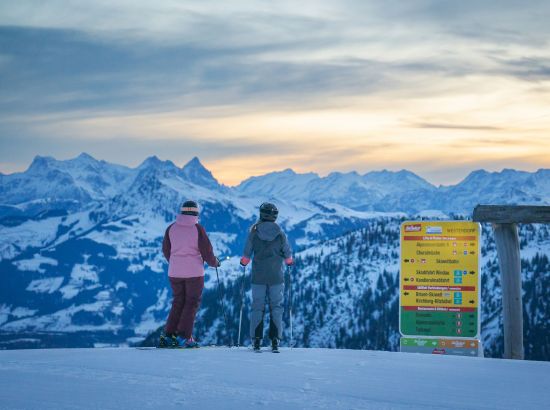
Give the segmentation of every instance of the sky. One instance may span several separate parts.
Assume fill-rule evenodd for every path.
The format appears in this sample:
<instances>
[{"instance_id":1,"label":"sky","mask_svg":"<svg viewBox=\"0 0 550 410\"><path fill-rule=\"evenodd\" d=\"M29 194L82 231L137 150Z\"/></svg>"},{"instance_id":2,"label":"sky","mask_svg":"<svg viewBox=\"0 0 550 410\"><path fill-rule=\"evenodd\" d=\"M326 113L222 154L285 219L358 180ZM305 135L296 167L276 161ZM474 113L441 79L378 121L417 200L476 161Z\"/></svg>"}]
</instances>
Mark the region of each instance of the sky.
<instances>
[{"instance_id":1,"label":"sky","mask_svg":"<svg viewBox=\"0 0 550 410\"><path fill-rule=\"evenodd\" d=\"M59 159L73 158L83 151L106 161L135 166L152 154L182 165L197 155L221 182L233 186L248 177L286 168L325 175L332 171L411 170L435 184L454 184L476 169L499 170L507 167L531 171L550 166L550 1L452 1L408 0L404 2L356 1L165 1L20 1L0 1L0 173L24 171L36 155L49 155Z\"/></svg>"}]
</instances>

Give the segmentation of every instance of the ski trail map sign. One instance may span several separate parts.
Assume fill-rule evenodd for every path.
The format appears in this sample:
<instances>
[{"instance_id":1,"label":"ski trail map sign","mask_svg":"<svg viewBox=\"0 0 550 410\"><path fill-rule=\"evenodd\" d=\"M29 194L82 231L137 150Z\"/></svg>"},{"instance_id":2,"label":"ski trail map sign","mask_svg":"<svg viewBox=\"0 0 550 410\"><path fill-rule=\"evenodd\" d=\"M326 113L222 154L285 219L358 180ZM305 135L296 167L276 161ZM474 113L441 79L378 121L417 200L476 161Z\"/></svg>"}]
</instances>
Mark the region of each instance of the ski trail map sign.
<instances>
[{"instance_id":1,"label":"ski trail map sign","mask_svg":"<svg viewBox=\"0 0 550 410\"><path fill-rule=\"evenodd\" d=\"M480 333L479 316L480 284L480 235L481 229L478 223L459 221L413 221L401 224L401 244L400 307L399 325L401 336L461 338L478 338Z\"/></svg>"}]
</instances>

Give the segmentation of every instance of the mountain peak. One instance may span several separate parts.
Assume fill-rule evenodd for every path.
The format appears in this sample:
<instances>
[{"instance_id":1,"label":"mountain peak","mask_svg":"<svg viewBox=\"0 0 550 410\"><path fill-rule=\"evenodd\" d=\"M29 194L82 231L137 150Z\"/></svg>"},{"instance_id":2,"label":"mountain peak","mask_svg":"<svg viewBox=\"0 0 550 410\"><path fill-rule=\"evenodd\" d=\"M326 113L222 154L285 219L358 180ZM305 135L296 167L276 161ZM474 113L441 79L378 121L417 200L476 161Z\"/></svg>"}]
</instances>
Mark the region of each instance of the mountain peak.
<instances>
[{"instance_id":1,"label":"mountain peak","mask_svg":"<svg viewBox=\"0 0 550 410\"><path fill-rule=\"evenodd\" d=\"M182 169L182 172L184 177L187 181L197 185L202 186L209 188L219 188L219 183L213 176L211 172L202 164L198 157L194 156Z\"/></svg>"},{"instance_id":2,"label":"mountain peak","mask_svg":"<svg viewBox=\"0 0 550 410\"><path fill-rule=\"evenodd\" d=\"M197 165L201 165L202 167L202 164L200 160L197 156L194 156L188 163L188 165L191 164L195 165L195 164Z\"/></svg>"},{"instance_id":3,"label":"mountain peak","mask_svg":"<svg viewBox=\"0 0 550 410\"><path fill-rule=\"evenodd\" d=\"M208 171L201 162L199 158L195 155L188 163L184 165L182 169L185 171L186 169L189 170L191 169L202 170Z\"/></svg>"},{"instance_id":4,"label":"mountain peak","mask_svg":"<svg viewBox=\"0 0 550 410\"><path fill-rule=\"evenodd\" d=\"M419 189L426 189L431 190L436 188L435 186L413 172L405 169L402 169L398 171L393 171L385 169L379 171L371 171L363 175L363 180L368 183L371 184L388 187L390 186L399 187L404 190Z\"/></svg>"},{"instance_id":5,"label":"mountain peak","mask_svg":"<svg viewBox=\"0 0 550 410\"><path fill-rule=\"evenodd\" d=\"M94 159L94 160L96 159L89 154L85 152L83 152L79 154L77 158L84 159Z\"/></svg>"},{"instance_id":6,"label":"mountain peak","mask_svg":"<svg viewBox=\"0 0 550 410\"><path fill-rule=\"evenodd\" d=\"M97 161L94 157L89 154L85 152L82 152L74 159L82 162L97 162Z\"/></svg>"},{"instance_id":7,"label":"mountain peak","mask_svg":"<svg viewBox=\"0 0 550 410\"><path fill-rule=\"evenodd\" d=\"M161 163L162 161L155 155L153 155L146 158L139 167L146 166L157 165Z\"/></svg>"},{"instance_id":8,"label":"mountain peak","mask_svg":"<svg viewBox=\"0 0 550 410\"><path fill-rule=\"evenodd\" d=\"M332 171L334 172L329 173L326 178L331 179L350 178L355 178L361 176L355 171L346 172L336 171Z\"/></svg>"},{"instance_id":9,"label":"mountain peak","mask_svg":"<svg viewBox=\"0 0 550 410\"><path fill-rule=\"evenodd\" d=\"M46 168L54 162L56 161L53 157L36 155L34 158L27 171L33 171L42 170Z\"/></svg>"},{"instance_id":10,"label":"mountain peak","mask_svg":"<svg viewBox=\"0 0 550 410\"><path fill-rule=\"evenodd\" d=\"M488 171L481 169L477 170L475 170L471 172L470 173L465 179L458 184L458 185L462 185L470 183L474 181L479 181L490 175Z\"/></svg>"},{"instance_id":11,"label":"mountain peak","mask_svg":"<svg viewBox=\"0 0 550 410\"><path fill-rule=\"evenodd\" d=\"M138 169L151 168L167 167L172 168L177 168L175 164L172 161L168 160L162 161L164 160L159 159L156 155L152 155L152 156L146 158L138 167Z\"/></svg>"},{"instance_id":12,"label":"mountain peak","mask_svg":"<svg viewBox=\"0 0 550 410\"><path fill-rule=\"evenodd\" d=\"M470 173L471 176L487 175L491 173L483 169L477 169L479 170L475 170Z\"/></svg>"}]
</instances>

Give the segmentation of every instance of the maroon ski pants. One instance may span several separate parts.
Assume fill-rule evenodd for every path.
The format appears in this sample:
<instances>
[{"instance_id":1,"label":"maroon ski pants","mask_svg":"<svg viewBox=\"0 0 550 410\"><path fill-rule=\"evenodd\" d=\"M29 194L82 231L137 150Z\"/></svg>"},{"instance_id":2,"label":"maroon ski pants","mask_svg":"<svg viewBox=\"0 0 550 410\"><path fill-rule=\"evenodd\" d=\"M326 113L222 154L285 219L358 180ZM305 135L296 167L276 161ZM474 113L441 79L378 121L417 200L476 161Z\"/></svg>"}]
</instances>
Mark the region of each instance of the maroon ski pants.
<instances>
[{"instance_id":1,"label":"maroon ski pants","mask_svg":"<svg viewBox=\"0 0 550 410\"><path fill-rule=\"evenodd\" d=\"M203 287L204 289L204 276L189 278L177 278L169 277L173 293L173 297L172 306L166 323L165 332L168 334L175 334L187 339L191 338L196 314L201 302Z\"/></svg>"}]
</instances>

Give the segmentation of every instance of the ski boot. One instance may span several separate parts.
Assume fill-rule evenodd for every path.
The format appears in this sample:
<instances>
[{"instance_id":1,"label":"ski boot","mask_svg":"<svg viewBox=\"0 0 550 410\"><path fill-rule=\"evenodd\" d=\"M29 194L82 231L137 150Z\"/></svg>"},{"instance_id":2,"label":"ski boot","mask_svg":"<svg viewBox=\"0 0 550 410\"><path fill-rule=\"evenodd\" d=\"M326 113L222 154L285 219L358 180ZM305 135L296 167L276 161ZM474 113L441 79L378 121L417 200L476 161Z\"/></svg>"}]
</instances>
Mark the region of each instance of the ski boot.
<instances>
[{"instance_id":1,"label":"ski boot","mask_svg":"<svg viewBox=\"0 0 550 410\"><path fill-rule=\"evenodd\" d=\"M279 348L279 340L277 338L273 338L272 341L272 352L275 353L280 353Z\"/></svg>"},{"instance_id":2,"label":"ski boot","mask_svg":"<svg viewBox=\"0 0 550 410\"><path fill-rule=\"evenodd\" d=\"M199 345L192 337L188 339L182 337L177 335L176 340L176 348L184 349L193 348L199 348Z\"/></svg>"},{"instance_id":3,"label":"ski boot","mask_svg":"<svg viewBox=\"0 0 550 410\"><path fill-rule=\"evenodd\" d=\"M187 339L180 336L177 336L175 341L176 343L176 348L185 348L187 343Z\"/></svg>"},{"instance_id":4,"label":"ski boot","mask_svg":"<svg viewBox=\"0 0 550 410\"><path fill-rule=\"evenodd\" d=\"M163 333L160 336L159 341L158 348L172 348L176 347L176 338L174 335L170 335Z\"/></svg>"},{"instance_id":5,"label":"ski boot","mask_svg":"<svg viewBox=\"0 0 550 410\"><path fill-rule=\"evenodd\" d=\"M257 337L254 340L253 344L253 348L254 352L259 353L261 353L261 339Z\"/></svg>"},{"instance_id":6,"label":"ski boot","mask_svg":"<svg viewBox=\"0 0 550 410\"><path fill-rule=\"evenodd\" d=\"M194 340L192 336L191 338L187 339L186 348L198 348L200 347L199 343Z\"/></svg>"}]
</instances>

